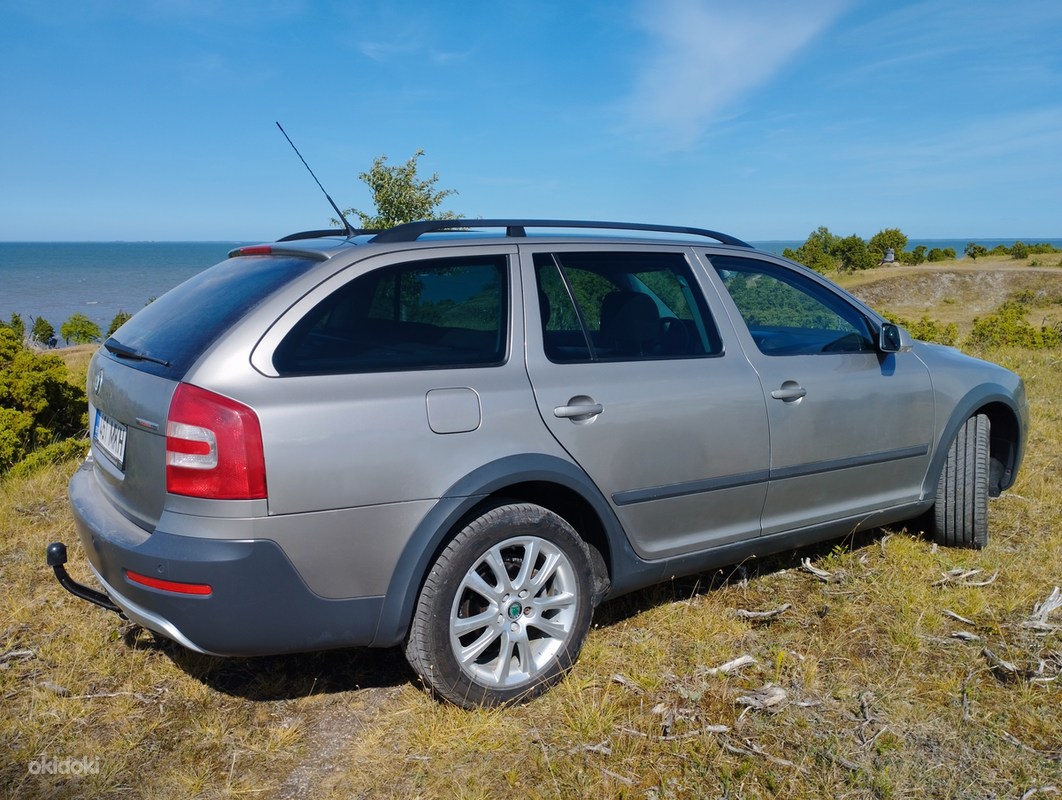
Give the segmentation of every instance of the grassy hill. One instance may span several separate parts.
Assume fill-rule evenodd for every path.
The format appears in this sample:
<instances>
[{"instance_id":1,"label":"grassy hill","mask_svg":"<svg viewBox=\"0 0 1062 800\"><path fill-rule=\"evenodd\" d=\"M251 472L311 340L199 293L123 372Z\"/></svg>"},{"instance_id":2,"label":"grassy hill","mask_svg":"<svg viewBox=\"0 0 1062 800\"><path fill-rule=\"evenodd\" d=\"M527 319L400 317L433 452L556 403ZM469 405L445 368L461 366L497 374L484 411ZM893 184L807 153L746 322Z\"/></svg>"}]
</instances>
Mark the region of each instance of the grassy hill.
<instances>
[{"instance_id":1,"label":"grassy hill","mask_svg":"<svg viewBox=\"0 0 1062 800\"><path fill-rule=\"evenodd\" d=\"M1010 259L981 260L975 263L965 260L942 266L893 267L876 269L839 277L839 282L874 308L914 320L927 316L943 324L956 323L963 337L970 332L974 318L988 315L1009 298L1020 296L1028 299L1030 324L1038 325L1062 322L1062 268L1028 266L1028 260L1016 262Z\"/></svg>"},{"instance_id":2,"label":"grassy hill","mask_svg":"<svg viewBox=\"0 0 1062 800\"><path fill-rule=\"evenodd\" d=\"M1062 613L1043 603L1062 582L1062 425L1060 353L1010 348L983 354L1021 373L1029 386L1033 419L1028 455L1017 486L991 506L990 546L979 552L938 549L911 530L884 530L656 587L601 607L581 660L561 686L525 707L469 713L436 703L420 691L398 651L346 651L274 658L222 660L193 655L65 594L43 563L48 541L76 542L64 492L71 465L0 483L0 742L0 797L492 798L509 795L537 798L752 798L1051 797L1062 784ZM1015 292L1042 292L1041 311L1055 313L1062 271L982 263L943 267L889 268L843 278L877 307L956 322L965 328ZM78 547L71 546L72 573L89 581ZM69 760L83 759L89 774L71 774ZM45 766L68 760L66 774L48 774Z\"/></svg>"}]
</instances>

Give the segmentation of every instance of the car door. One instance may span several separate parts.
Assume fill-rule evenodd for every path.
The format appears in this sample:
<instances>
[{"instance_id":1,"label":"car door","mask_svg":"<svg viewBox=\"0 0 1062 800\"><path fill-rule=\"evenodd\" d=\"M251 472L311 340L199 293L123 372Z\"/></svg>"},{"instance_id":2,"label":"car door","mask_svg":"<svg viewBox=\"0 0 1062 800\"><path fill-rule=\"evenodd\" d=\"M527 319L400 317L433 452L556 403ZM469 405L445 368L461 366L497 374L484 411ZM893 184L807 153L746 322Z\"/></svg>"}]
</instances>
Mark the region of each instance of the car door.
<instances>
[{"instance_id":1,"label":"car door","mask_svg":"<svg viewBox=\"0 0 1062 800\"><path fill-rule=\"evenodd\" d=\"M744 324L744 344L762 382L771 430L770 482L762 520L763 535L846 519L855 523L880 511L918 501L930 454L934 419L932 384L926 367L912 352L881 353L876 344L876 330L861 309L834 289L799 270L767 260L712 254L710 260Z\"/></svg>"},{"instance_id":2,"label":"car door","mask_svg":"<svg viewBox=\"0 0 1062 800\"><path fill-rule=\"evenodd\" d=\"M520 254L527 323L527 366L542 419L554 437L595 482L613 506L638 554L646 558L663 558L758 535L769 461L767 412L756 373L733 340L734 330L725 316L720 325L713 315L685 248L632 246L616 250L599 246L522 246Z\"/></svg>"}]
</instances>

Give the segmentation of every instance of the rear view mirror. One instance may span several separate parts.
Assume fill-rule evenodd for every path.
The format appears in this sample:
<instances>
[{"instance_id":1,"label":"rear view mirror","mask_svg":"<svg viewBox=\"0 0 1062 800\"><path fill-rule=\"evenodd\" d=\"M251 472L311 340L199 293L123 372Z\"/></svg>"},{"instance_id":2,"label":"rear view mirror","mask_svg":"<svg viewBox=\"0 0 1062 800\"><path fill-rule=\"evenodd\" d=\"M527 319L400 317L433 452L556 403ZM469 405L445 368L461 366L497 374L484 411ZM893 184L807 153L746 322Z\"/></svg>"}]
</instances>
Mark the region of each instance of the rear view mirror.
<instances>
[{"instance_id":1,"label":"rear view mirror","mask_svg":"<svg viewBox=\"0 0 1062 800\"><path fill-rule=\"evenodd\" d=\"M881 327L879 334L879 350L885 353L906 352L910 350L913 344L913 341L909 333L901 327L892 323L885 323Z\"/></svg>"}]
</instances>

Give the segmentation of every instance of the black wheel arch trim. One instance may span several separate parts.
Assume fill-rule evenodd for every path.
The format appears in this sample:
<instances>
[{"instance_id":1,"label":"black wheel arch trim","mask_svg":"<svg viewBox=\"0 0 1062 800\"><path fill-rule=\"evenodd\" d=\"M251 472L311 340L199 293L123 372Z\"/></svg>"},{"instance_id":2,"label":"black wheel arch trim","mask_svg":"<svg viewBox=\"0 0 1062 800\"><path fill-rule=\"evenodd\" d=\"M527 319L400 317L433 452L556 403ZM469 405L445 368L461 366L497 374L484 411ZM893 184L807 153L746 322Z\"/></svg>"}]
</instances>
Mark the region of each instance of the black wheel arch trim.
<instances>
[{"instance_id":1,"label":"black wheel arch trim","mask_svg":"<svg viewBox=\"0 0 1062 800\"><path fill-rule=\"evenodd\" d=\"M1012 392L997 384L983 384L968 392L954 408L943 430L932 457L923 485L922 493L924 498L935 500L937 486L946 461L949 447L966 420L979 413L987 413L993 423L1000 422L998 407L1004 407L1009 414L1008 425L1004 430L995 423L990 437L990 447L993 458L999 455L998 445L1002 442L1009 446L1000 469L993 469L990 475L990 496L997 496L1012 485L1023 459L1028 425L1027 410L1020 407L1016 402Z\"/></svg>"},{"instance_id":2,"label":"black wheel arch trim","mask_svg":"<svg viewBox=\"0 0 1062 800\"><path fill-rule=\"evenodd\" d=\"M454 483L421 521L404 547L387 589L373 646L392 646L404 641L421 586L437 554L462 520L488 497L505 493L505 488L530 483L552 483L577 494L595 513L607 539L611 557L610 578L614 588L618 578L635 571L644 563L634 552L618 519L606 499L582 469L572 462L547 454L523 454L506 457L483 465Z\"/></svg>"}]
</instances>

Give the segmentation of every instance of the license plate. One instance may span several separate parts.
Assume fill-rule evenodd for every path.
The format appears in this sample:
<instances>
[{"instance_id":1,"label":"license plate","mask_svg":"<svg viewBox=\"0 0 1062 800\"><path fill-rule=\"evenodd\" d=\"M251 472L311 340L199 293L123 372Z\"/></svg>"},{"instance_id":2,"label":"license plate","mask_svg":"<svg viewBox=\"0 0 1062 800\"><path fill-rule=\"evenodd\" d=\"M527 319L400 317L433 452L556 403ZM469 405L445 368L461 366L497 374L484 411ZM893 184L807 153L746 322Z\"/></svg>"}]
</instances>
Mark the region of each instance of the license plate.
<instances>
[{"instance_id":1,"label":"license plate","mask_svg":"<svg viewBox=\"0 0 1062 800\"><path fill-rule=\"evenodd\" d=\"M125 425L116 421L102 412L97 410L93 428L93 441L106 456L120 469L124 468L124 463L127 429Z\"/></svg>"}]
</instances>

